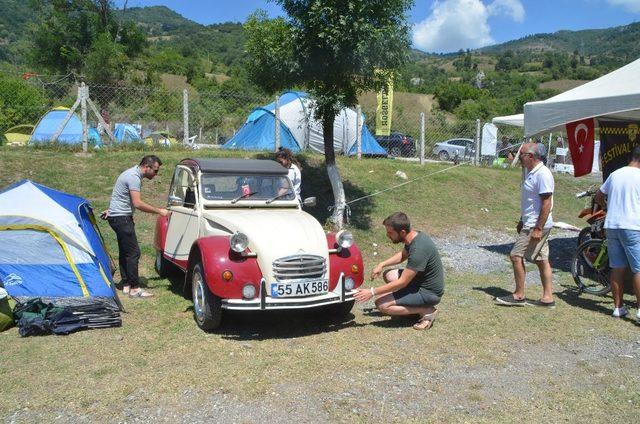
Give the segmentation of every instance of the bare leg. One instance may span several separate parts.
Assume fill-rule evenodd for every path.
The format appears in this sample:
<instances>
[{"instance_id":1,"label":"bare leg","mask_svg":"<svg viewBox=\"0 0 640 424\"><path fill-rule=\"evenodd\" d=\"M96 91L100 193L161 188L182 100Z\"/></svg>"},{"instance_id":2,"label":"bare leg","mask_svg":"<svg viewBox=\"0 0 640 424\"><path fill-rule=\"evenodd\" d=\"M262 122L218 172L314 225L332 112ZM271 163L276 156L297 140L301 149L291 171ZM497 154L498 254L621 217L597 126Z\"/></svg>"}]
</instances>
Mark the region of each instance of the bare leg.
<instances>
[{"instance_id":1,"label":"bare leg","mask_svg":"<svg viewBox=\"0 0 640 424\"><path fill-rule=\"evenodd\" d=\"M611 286L614 303L614 307L618 308L622 307L623 303L623 293L624 279L626 268L612 268L609 276ZM636 278L634 274L634 286L636 286L635 282ZM637 286L636 288L636 294L637 292Z\"/></svg>"},{"instance_id":2,"label":"bare leg","mask_svg":"<svg viewBox=\"0 0 640 424\"><path fill-rule=\"evenodd\" d=\"M526 271L524 262L524 258L519 256L509 256L512 262L516 287L513 294L515 299L524 299L525 291L525 283Z\"/></svg>"},{"instance_id":3,"label":"bare leg","mask_svg":"<svg viewBox=\"0 0 640 424\"><path fill-rule=\"evenodd\" d=\"M552 291L552 269L548 260L542 260L536 262L539 269L543 291L541 302L553 302Z\"/></svg>"},{"instance_id":4,"label":"bare leg","mask_svg":"<svg viewBox=\"0 0 640 424\"><path fill-rule=\"evenodd\" d=\"M639 310L640 308L640 273L636 273L634 274L633 275L633 281L634 291L636 296L637 306Z\"/></svg>"}]
</instances>

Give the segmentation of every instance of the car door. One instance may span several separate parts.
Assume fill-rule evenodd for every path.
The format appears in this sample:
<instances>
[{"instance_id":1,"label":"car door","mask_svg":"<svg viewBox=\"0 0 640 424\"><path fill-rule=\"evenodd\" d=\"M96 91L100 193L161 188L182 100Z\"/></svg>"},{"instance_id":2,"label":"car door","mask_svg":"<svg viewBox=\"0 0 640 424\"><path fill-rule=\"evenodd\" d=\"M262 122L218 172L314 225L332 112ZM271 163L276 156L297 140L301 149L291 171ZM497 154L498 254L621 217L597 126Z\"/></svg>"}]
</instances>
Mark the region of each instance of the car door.
<instances>
[{"instance_id":1,"label":"car door","mask_svg":"<svg viewBox=\"0 0 640 424\"><path fill-rule=\"evenodd\" d=\"M459 156L460 157L464 157L465 151L465 144L463 140L456 139L451 141L450 140L449 144L452 145L453 151L453 153Z\"/></svg>"},{"instance_id":2,"label":"car door","mask_svg":"<svg viewBox=\"0 0 640 424\"><path fill-rule=\"evenodd\" d=\"M165 246L165 253L171 257L176 261L187 261L190 251L192 245L199 236L199 222L200 216L199 209L199 195L196 180L191 169L183 166L177 166L173 177L169 195L169 209L171 212L168 225L167 236Z\"/></svg>"}]
</instances>

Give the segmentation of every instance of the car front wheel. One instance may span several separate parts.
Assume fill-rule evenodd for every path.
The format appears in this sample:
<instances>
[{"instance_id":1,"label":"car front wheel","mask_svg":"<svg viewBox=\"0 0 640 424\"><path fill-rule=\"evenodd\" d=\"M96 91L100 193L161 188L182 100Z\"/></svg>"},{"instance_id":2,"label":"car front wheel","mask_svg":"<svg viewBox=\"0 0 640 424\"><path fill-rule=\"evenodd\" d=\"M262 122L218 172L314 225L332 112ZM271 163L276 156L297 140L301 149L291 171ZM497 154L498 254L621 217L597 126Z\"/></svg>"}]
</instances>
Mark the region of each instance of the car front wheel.
<instances>
[{"instance_id":1,"label":"car front wheel","mask_svg":"<svg viewBox=\"0 0 640 424\"><path fill-rule=\"evenodd\" d=\"M349 316L354 305L355 300L348 301L334 304L332 304L327 306L327 312L330 319L341 320Z\"/></svg>"},{"instance_id":2,"label":"car front wheel","mask_svg":"<svg viewBox=\"0 0 640 424\"><path fill-rule=\"evenodd\" d=\"M208 287L201 263L197 263L193 268L191 273L192 279L192 293L194 305L194 316L197 324L203 331L211 331L216 329L220 326L222 319L222 308L221 299L213 294Z\"/></svg>"},{"instance_id":3,"label":"car front wheel","mask_svg":"<svg viewBox=\"0 0 640 424\"><path fill-rule=\"evenodd\" d=\"M441 161L448 161L449 159L449 154L447 151L443 150L439 152L438 156Z\"/></svg>"}]
</instances>

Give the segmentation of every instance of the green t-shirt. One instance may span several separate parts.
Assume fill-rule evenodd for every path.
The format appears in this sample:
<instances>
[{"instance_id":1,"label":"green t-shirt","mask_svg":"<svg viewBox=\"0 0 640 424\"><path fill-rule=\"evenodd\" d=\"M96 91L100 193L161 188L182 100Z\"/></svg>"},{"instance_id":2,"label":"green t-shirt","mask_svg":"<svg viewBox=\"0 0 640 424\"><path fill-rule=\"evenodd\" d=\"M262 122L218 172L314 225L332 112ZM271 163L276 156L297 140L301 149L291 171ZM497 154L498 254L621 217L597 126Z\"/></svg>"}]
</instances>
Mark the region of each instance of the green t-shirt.
<instances>
[{"instance_id":1,"label":"green t-shirt","mask_svg":"<svg viewBox=\"0 0 640 424\"><path fill-rule=\"evenodd\" d=\"M444 274L442 262L437 248L431 238L426 234L419 231L409 245L405 245L405 249L408 253L408 259L406 268L413 270L417 273L413 280L408 285L418 285L421 289L425 289L441 297L444 293Z\"/></svg>"}]
</instances>

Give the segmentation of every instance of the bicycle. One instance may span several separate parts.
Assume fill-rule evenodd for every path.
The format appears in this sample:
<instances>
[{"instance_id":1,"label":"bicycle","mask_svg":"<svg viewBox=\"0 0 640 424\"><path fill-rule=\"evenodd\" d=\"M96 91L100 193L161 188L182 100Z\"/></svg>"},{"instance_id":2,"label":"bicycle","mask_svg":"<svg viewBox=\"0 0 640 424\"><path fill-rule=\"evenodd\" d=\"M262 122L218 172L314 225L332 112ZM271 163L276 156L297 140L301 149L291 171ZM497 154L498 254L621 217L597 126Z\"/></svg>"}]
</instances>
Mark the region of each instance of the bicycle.
<instances>
[{"instance_id":1,"label":"bicycle","mask_svg":"<svg viewBox=\"0 0 640 424\"><path fill-rule=\"evenodd\" d=\"M589 225L581 230L577 239L577 245L579 246L589 239L605 239L604 223L606 215L606 211L602 209L596 204L594 200L597 190L588 190L583 192L576 194L576 198L590 197L590 206L585 208L579 213L578 217L586 220Z\"/></svg>"},{"instance_id":2,"label":"bicycle","mask_svg":"<svg viewBox=\"0 0 640 424\"><path fill-rule=\"evenodd\" d=\"M572 276L579 289L579 294L585 292L595 295L606 295L611 289L609 275L610 270L608 258L608 242L606 238L604 239L590 239L582 243L578 248L572 261L571 268Z\"/></svg>"}]
</instances>

